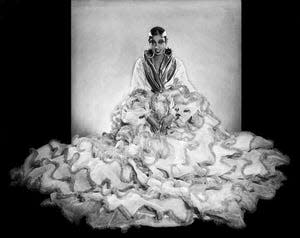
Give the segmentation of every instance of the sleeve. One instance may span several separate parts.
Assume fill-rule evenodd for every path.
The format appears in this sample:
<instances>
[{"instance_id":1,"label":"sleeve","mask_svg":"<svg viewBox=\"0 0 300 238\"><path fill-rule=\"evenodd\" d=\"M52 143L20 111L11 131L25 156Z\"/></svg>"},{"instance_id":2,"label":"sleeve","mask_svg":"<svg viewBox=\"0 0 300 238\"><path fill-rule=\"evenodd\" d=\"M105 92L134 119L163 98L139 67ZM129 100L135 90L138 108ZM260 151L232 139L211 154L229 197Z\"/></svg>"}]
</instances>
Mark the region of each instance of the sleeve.
<instances>
[{"instance_id":1,"label":"sleeve","mask_svg":"<svg viewBox=\"0 0 300 238\"><path fill-rule=\"evenodd\" d=\"M148 85L146 80L144 71L142 63L142 60L139 58L136 62L134 66L131 82L130 87L130 92L138 88L146 90L148 90L150 89Z\"/></svg>"},{"instance_id":2,"label":"sleeve","mask_svg":"<svg viewBox=\"0 0 300 238\"><path fill-rule=\"evenodd\" d=\"M182 84L187 86L190 92L197 91L195 87L191 83L188 79L185 68L181 60L176 59L176 66L177 64L176 70L174 76L174 82L175 80L178 84Z\"/></svg>"}]
</instances>

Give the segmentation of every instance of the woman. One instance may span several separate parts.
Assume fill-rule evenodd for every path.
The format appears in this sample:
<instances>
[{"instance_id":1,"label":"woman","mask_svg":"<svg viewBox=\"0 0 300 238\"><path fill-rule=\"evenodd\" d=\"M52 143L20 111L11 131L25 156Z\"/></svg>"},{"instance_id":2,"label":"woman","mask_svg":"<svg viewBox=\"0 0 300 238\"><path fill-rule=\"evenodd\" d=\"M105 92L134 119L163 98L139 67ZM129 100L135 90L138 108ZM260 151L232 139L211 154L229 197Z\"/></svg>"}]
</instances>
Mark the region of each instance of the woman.
<instances>
[{"instance_id":1,"label":"woman","mask_svg":"<svg viewBox=\"0 0 300 238\"><path fill-rule=\"evenodd\" d=\"M165 30L156 26L149 33L150 50L144 51L144 57L136 62L131 85L131 92L117 107L112 116L112 130L100 136L75 137L70 146L54 141L32 152L21 168L12 170L12 177L32 188L52 194L45 204L54 204L61 207L65 216L72 221L87 217L87 222L95 228L118 227L125 229L133 225L160 226L175 226L191 224L195 218L226 223L230 226L238 228L246 226L243 219L244 210L255 211L258 199L269 199L273 197L285 178L275 167L289 162L288 158L273 148L273 143L249 132L230 133L221 127L221 122L210 109L206 98L194 90L193 86L188 82L183 65L179 60L173 57L171 49L166 48L167 38Z\"/></svg>"}]
</instances>

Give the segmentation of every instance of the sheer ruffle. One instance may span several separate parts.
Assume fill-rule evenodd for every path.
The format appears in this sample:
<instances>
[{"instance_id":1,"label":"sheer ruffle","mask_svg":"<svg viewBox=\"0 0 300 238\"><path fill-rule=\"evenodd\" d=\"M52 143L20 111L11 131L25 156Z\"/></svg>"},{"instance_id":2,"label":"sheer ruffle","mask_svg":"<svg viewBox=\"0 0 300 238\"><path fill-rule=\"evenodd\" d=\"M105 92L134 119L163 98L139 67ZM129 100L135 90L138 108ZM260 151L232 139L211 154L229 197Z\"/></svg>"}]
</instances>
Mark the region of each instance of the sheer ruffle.
<instances>
[{"instance_id":1,"label":"sheer ruffle","mask_svg":"<svg viewBox=\"0 0 300 238\"><path fill-rule=\"evenodd\" d=\"M221 122L210 109L207 99L197 92L190 92L185 85L175 84L159 95L142 89L136 89L116 107L111 118L112 130L99 136L74 137L70 146L54 141L31 152L22 167L12 170L12 176L15 180L27 185L30 189L37 189L44 193L50 193L50 198L42 205L55 205L60 207L67 218L73 221L86 217L89 224L95 228L119 227L125 229L133 225L160 226L175 226L191 224L195 218L225 223L233 227L239 228L245 226L243 218L245 210L254 211L258 200L273 198L277 189L281 186L286 177L276 168L289 162L289 158L273 148L273 142L249 132L231 133L222 128Z\"/></svg>"}]
</instances>

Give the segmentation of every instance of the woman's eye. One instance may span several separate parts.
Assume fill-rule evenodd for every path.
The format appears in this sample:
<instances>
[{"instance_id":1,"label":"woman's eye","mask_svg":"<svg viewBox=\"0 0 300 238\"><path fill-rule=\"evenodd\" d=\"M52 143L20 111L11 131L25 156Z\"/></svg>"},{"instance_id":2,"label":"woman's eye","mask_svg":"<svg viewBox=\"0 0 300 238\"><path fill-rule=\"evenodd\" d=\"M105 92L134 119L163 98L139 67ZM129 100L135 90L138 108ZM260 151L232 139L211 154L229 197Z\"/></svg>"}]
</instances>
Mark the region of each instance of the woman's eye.
<instances>
[{"instance_id":1,"label":"woman's eye","mask_svg":"<svg viewBox=\"0 0 300 238\"><path fill-rule=\"evenodd\" d=\"M186 109L182 112L190 112L190 110L188 109Z\"/></svg>"}]
</instances>

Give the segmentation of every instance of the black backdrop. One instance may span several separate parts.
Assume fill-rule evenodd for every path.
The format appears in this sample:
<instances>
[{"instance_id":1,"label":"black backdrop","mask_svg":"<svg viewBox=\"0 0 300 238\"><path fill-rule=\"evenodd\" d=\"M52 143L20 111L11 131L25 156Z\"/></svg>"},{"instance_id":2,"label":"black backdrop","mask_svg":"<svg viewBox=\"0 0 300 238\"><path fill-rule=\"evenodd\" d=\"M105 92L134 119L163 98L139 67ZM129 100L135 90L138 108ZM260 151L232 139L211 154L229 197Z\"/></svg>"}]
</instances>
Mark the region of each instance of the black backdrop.
<instances>
[{"instance_id":1,"label":"black backdrop","mask_svg":"<svg viewBox=\"0 0 300 238\"><path fill-rule=\"evenodd\" d=\"M271 235L290 233L295 229L296 220L292 217L297 214L296 184L297 158L296 154L298 129L296 81L300 78L295 74L297 59L296 35L297 23L296 7L290 1L288 6L283 1L267 3L262 1L242 1L242 129L275 141L275 147L291 158L291 165L282 168L288 178L273 200L259 201L257 210L254 214L246 213L245 218L247 228L240 230L234 230L223 225L217 226L211 222L195 221L191 226L176 228L133 228L123 235L119 230L107 231L93 230L83 222L79 226L69 223L61 214L59 208L41 208L39 204L46 196L18 187L9 187L9 169L22 164L29 153L29 148L37 148L47 143L53 138L65 143L70 143L71 65L71 3L67 1L30 1L12 0L10 1L1 1L1 34L1 77L2 127L4 131L1 157L6 191L1 194L5 201L2 205L5 221L2 225L11 236L22 235L37 237L48 235L104 235L118 236L147 235L175 235L182 236L194 233L198 235L237 236Z\"/></svg>"}]
</instances>

